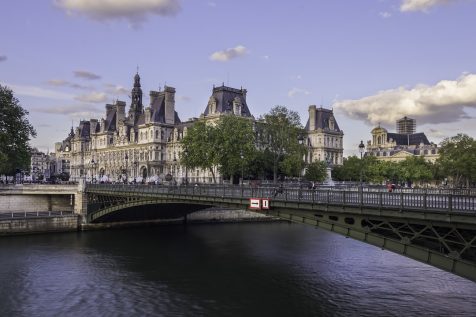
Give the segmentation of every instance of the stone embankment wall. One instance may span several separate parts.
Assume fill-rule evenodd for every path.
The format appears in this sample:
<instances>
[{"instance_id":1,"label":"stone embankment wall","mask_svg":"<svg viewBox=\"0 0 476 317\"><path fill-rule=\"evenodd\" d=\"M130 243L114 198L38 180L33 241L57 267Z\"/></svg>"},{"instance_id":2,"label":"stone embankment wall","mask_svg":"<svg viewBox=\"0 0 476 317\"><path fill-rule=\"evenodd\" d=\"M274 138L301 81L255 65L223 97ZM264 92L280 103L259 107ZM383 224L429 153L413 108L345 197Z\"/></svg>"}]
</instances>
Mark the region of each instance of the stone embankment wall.
<instances>
[{"instance_id":1,"label":"stone embankment wall","mask_svg":"<svg viewBox=\"0 0 476 317\"><path fill-rule=\"evenodd\" d=\"M56 232L77 231L79 224L79 218L76 214L69 216L47 217L22 218L18 219L4 219L0 220L0 236L3 235L30 234L37 233Z\"/></svg>"},{"instance_id":2,"label":"stone embankment wall","mask_svg":"<svg viewBox=\"0 0 476 317\"><path fill-rule=\"evenodd\" d=\"M236 210L236 209L210 208L187 215L187 223L200 223L223 222L242 222L265 221L272 221L277 219L262 214L241 209Z\"/></svg>"},{"instance_id":3,"label":"stone embankment wall","mask_svg":"<svg viewBox=\"0 0 476 317\"><path fill-rule=\"evenodd\" d=\"M73 211L73 198L69 195L44 195L24 194L22 195L0 195L0 213L5 212L11 213L12 212L26 212L49 211Z\"/></svg>"}]
</instances>

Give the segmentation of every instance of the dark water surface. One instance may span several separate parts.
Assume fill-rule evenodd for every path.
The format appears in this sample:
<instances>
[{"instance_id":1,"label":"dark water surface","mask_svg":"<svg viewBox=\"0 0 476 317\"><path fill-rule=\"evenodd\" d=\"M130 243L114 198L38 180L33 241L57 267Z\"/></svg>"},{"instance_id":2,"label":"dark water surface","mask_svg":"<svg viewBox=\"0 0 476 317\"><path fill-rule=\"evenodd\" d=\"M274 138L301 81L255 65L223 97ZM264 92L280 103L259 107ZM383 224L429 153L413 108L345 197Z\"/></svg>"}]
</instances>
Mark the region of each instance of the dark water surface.
<instances>
[{"instance_id":1,"label":"dark water surface","mask_svg":"<svg viewBox=\"0 0 476 317\"><path fill-rule=\"evenodd\" d=\"M277 223L239 224L175 226L0 238L0 316L297 316L476 316L476 283L374 247L321 230L304 225Z\"/></svg>"}]
</instances>

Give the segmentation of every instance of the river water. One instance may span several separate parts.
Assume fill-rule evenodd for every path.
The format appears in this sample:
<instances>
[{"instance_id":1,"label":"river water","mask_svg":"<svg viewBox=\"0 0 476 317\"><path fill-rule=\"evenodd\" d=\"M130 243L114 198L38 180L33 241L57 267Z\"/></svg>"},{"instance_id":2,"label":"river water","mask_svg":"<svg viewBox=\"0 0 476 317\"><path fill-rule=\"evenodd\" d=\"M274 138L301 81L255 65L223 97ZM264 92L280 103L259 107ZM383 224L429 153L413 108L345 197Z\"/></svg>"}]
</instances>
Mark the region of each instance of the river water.
<instances>
[{"instance_id":1,"label":"river water","mask_svg":"<svg viewBox=\"0 0 476 317\"><path fill-rule=\"evenodd\" d=\"M280 223L261 223L257 224L236 224L169 226L0 238L0 316L297 316L476 316L476 283L363 243L305 225Z\"/></svg>"}]
</instances>

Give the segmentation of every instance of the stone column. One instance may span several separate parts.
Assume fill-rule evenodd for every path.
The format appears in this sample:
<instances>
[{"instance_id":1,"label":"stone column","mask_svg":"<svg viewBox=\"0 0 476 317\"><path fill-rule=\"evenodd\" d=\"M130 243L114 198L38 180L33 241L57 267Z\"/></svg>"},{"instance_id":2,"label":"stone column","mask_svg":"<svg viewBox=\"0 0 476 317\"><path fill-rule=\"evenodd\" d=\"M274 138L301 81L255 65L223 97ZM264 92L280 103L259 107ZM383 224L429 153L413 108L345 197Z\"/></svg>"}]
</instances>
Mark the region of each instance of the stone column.
<instances>
[{"instance_id":1,"label":"stone column","mask_svg":"<svg viewBox=\"0 0 476 317\"><path fill-rule=\"evenodd\" d=\"M84 177L79 180L78 189L74 197L74 213L80 216L81 216L81 222L86 224L87 220L87 193L85 192L86 186L86 181Z\"/></svg>"}]
</instances>

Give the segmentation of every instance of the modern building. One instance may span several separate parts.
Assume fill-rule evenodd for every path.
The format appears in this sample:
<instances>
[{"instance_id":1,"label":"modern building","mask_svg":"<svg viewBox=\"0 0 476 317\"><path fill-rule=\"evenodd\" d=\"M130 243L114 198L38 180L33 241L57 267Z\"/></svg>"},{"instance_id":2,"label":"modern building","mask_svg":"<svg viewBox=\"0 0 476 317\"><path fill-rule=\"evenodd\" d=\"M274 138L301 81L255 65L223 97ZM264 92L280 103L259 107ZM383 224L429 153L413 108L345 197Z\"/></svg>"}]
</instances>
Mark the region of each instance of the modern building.
<instances>
[{"instance_id":1,"label":"modern building","mask_svg":"<svg viewBox=\"0 0 476 317\"><path fill-rule=\"evenodd\" d=\"M394 133L388 132L385 128L378 126L371 131L372 139L367 142L366 152L365 155L374 156L381 160L397 162L404 160L408 157L417 156L422 156L428 161L434 162L439 157L437 144L431 143L423 132L415 133L416 127L415 120L405 117L396 121L398 133Z\"/></svg>"},{"instance_id":2,"label":"modern building","mask_svg":"<svg viewBox=\"0 0 476 317\"><path fill-rule=\"evenodd\" d=\"M331 165L343 165L343 131L340 129L335 117L332 109L326 109L322 107L317 108L315 105L311 105L308 110L309 114L309 118L305 127L307 134L307 145L309 150L306 158L306 162L310 163L314 161L324 161Z\"/></svg>"}]
</instances>

